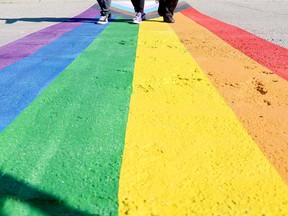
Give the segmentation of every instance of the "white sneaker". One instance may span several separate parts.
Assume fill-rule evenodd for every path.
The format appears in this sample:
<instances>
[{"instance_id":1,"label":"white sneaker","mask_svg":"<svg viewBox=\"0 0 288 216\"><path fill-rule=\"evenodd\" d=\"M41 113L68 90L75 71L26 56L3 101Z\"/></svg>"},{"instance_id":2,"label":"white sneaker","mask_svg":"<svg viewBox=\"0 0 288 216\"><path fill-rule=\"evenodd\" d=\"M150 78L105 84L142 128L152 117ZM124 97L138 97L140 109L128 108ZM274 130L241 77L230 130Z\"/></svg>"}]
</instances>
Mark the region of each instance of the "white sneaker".
<instances>
[{"instance_id":1,"label":"white sneaker","mask_svg":"<svg viewBox=\"0 0 288 216\"><path fill-rule=\"evenodd\" d=\"M109 15L101 15L101 16L97 22L97 24L102 24L100 25L107 24L110 17L111 17L111 13L107 14Z\"/></svg>"},{"instance_id":2,"label":"white sneaker","mask_svg":"<svg viewBox=\"0 0 288 216\"><path fill-rule=\"evenodd\" d=\"M133 23L139 24L144 20L146 20L146 14L145 13L137 12L135 17L133 19Z\"/></svg>"}]
</instances>

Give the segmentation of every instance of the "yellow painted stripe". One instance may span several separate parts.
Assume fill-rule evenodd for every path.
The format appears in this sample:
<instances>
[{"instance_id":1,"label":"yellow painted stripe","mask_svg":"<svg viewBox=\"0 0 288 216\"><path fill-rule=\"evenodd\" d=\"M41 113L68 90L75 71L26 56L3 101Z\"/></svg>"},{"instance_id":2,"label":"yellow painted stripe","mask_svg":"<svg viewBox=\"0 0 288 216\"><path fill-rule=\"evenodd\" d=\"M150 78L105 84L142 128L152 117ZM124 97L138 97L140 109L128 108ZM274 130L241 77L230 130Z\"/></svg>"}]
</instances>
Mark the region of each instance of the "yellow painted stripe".
<instances>
[{"instance_id":1,"label":"yellow painted stripe","mask_svg":"<svg viewBox=\"0 0 288 216\"><path fill-rule=\"evenodd\" d=\"M287 187L279 176L263 155L231 110L225 103L181 43L168 24L157 22L143 22L140 27L132 94L120 180L119 197L119 215L246 215L288 215L288 192Z\"/></svg>"},{"instance_id":2,"label":"yellow painted stripe","mask_svg":"<svg viewBox=\"0 0 288 216\"><path fill-rule=\"evenodd\" d=\"M237 50L217 36L185 16L181 13L177 13L175 17L178 22L171 26L192 56L199 65L220 94L242 122L248 132L266 157L286 182L288 185L288 136L287 132L288 124L288 117L287 113L288 107L288 96L287 92L288 86L288 82L253 60L238 50Z\"/></svg>"}]
</instances>

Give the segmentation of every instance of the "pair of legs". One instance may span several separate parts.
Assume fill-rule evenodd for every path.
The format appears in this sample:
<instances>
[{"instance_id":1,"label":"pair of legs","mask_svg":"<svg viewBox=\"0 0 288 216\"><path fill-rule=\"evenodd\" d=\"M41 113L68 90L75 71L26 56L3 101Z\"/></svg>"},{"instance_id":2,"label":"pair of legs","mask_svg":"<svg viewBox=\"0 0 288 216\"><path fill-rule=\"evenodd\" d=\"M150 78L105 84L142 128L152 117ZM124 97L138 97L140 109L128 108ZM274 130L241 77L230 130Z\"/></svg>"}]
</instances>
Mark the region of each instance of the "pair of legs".
<instances>
[{"instance_id":1,"label":"pair of legs","mask_svg":"<svg viewBox=\"0 0 288 216\"><path fill-rule=\"evenodd\" d=\"M177 6L178 2L178 0L159 0L158 14L161 16L163 16L164 22L172 23L176 22L175 21L173 17L174 11ZM140 22L143 20L143 16L146 20L146 17L144 11L144 1L146 0L131 0L132 3L134 7L134 9L136 13L136 18L134 18L134 22L140 15L141 12L141 14L142 20L140 18Z\"/></svg>"},{"instance_id":2,"label":"pair of legs","mask_svg":"<svg viewBox=\"0 0 288 216\"><path fill-rule=\"evenodd\" d=\"M110 8L111 4L111 0L97 0L101 10L101 16L97 23L100 24L107 24L108 22L108 20L111 16ZM136 13L136 17L133 20L134 23L139 23L143 20L146 19L146 16L144 12L144 0L131 0L132 3L134 7Z\"/></svg>"},{"instance_id":3,"label":"pair of legs","mask_svg":"<svg viewBox=\"0 0 288 216\"><path fill-rule=\"evenodd\" d=\"M177 6L178 2L178 0L159 0L158 14L163 17L164 21L170 23L174 23L175 21L173 18L174 11ZM101 9L101 16L98 22L96 23L100 24L104 24L108 23L108 20L111 16L110 8L111 2L111 0L97 0L98 3ZM146 19L146 15L144 12L144 8L145 0L131 0L132 3L135 11L136 12L136 16L133 20L134 23L140 23L141 21Z\"/></svg>"},{"instance_id":4,"label":"pair of legs","mask_svg":"<svg viewBox=\"0 0 288 216\"><path fill-rule=\"evenodd\" d=\"M164 22L172 23L176 22L175 21L173 17L174 11L177 6L178 2L178 0L159 0L158 14L161 16L163 16Z\"/></svg>"}]
</instances>

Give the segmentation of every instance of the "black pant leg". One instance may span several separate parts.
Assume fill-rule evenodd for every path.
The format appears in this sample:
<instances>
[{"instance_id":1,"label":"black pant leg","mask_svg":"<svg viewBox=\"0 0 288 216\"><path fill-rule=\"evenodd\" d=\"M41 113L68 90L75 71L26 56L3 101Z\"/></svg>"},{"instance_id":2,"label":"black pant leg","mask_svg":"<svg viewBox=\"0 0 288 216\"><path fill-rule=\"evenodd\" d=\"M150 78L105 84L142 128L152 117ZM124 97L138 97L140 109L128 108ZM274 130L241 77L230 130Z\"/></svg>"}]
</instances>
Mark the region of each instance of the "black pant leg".
<instances>
[{"instance_id":1,"label":"black pant leg","mask_svg":"<svg viewBox=\"0 0 288 216\"><path fill-rule=\"evenodd\" d=\"M145 1L144 3L145 0L131 0L132 4L134 8L135 12L144 12L144 5Z\"/></svg>"},{"instance_id":2,"label":"black pant leg","mask_svg":"<svg viewBox=\"0 0 288 216\"><path fill-rule=\"evenodd\" d=\"M105 15L110 13L110 10L111 0L97 0L98 3L101 9L101 15Z\"/></svg>"},{"instance_id":3,"label":"black pant leg","mask_svg":"<svg viewBox=\"0 0 288 216\"><path fill-rule=\"evenodd\" d=\"M161 16L173 16L174 11L177 6L178 2L178 0L159 0L158 14Z\"/></svg>"},{"instance_id":4,"label":"black pant leg","mask_svg":"<svg viewBox=\"0 0 288 216\"><path fill-rule=\"evenodd\" d=\"M166 3L169 11L173 16L175 8L177 7L178 1L179 0L166 0Z\"/></svg>"},{"instance_id":5,"label":"black pant leg","mask_svg":"<svg viewBox=\"0 0 288 216\"><path fill-rule=\"evenodd\" d=\"M165 16L167 12L166 9L167 11L165 0L159 0L158 13L160 16Z\"/></svg>"}]
</instances>

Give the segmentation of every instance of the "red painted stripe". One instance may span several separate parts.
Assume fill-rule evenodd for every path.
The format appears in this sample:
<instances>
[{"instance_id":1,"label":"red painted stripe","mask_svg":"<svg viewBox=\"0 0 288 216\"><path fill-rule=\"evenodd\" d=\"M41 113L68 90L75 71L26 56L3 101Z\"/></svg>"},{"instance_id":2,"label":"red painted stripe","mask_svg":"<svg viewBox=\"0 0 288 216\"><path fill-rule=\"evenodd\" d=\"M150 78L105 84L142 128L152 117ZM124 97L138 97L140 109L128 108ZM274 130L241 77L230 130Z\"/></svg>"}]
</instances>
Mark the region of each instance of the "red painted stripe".
<instances>
[{"instance_id":1,"label":"red painted stripe","mask_svg":"<svg viewBox=\"0 0 288 216\"><path fill-rule=\"evenodd\" d=\"M288 80L288 49L274 44L265 40L246 31L237 27L228 24L205 15L201 13L193 8L189 8L182 11L183 14L197 23L201 25L213 33L232 46L245 54L251 58L272 71L276 74L287 80Z\"/></svg>"}]
</instances>

